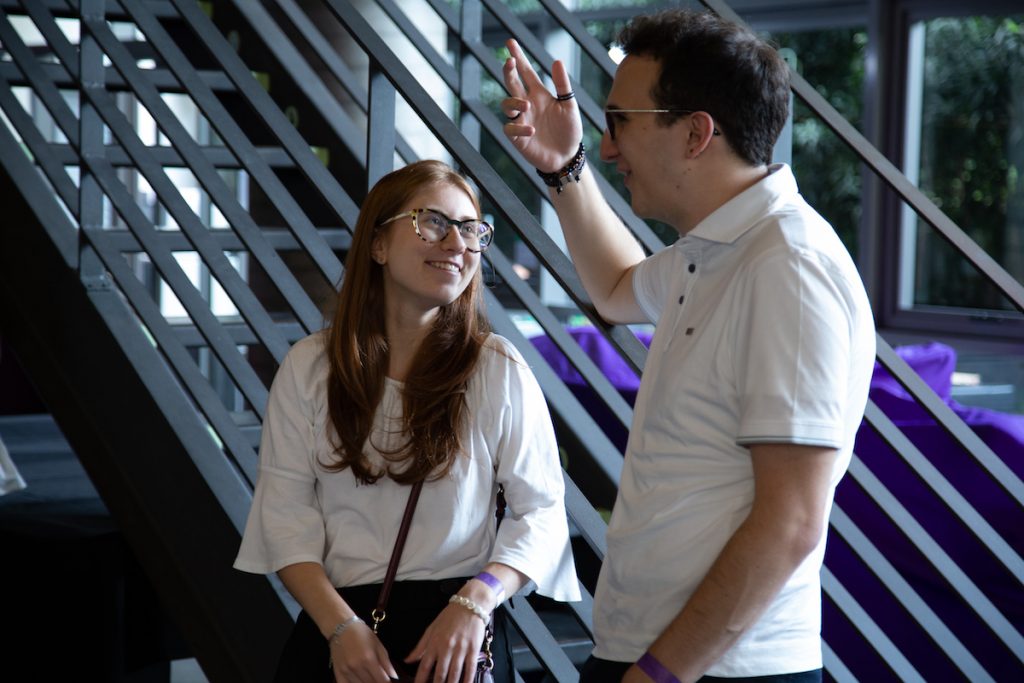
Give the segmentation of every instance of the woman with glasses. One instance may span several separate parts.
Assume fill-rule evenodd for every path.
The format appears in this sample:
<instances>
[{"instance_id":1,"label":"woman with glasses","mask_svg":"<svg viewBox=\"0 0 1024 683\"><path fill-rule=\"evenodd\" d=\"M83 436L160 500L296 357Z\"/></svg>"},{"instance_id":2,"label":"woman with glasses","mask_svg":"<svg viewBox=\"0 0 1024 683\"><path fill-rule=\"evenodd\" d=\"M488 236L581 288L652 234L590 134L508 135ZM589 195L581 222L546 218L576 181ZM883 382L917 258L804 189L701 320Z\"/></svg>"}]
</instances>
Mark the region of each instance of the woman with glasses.
<instances>
[{"instance_id":1,"label":"woman with glasses","mask_svg":"<svg viewBox=\"0 0 1024 683\"><path fill-rule=\"evenodd\" d=\"M277 681L384 681L402 674L410 680L469 681L474 676L487 622L497 606L531 580L541 594L559 600L579 600L563 502L563 480L549 414L539 386L519 354L507 340L488 332L481 301L480 260L493 238L493 228L480 218L480 204L466 180L440 161L421 161L384 176L368 194L359 216L330 328L298 342L283 361L272 386L263 428L259 477L236 568L257 573L276 572L303 609L279 662ZM375 608L413 482L424 481L383 619ZM494 612L493 673L496 681L515 680L502 614ZM495 503L500 485L508 511L496 529Z\"/></svg>"}]
</instances>

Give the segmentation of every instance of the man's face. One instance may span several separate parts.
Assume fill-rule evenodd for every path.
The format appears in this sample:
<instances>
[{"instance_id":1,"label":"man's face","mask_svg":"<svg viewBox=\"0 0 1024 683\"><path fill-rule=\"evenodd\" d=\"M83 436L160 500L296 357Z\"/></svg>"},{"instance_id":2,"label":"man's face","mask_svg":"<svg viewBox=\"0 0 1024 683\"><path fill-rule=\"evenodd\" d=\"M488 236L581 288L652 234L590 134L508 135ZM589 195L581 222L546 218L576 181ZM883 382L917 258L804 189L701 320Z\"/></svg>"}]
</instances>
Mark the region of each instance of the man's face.
<instances>
[{"instance_id":1,"label":"man's face","mask_svg":"<svg viewBox=\"0 0 1024 683\"><path fill-rule=\"evenodd\" d=\"M686 138L685 125L689 117L684 115L668 126L659 125L659 114L647 112L617 112L611 111L615 132L614 140L607 129L602 137L600 150L603 161L616 164L617 171L624 175L624 182L631 195L632 208L638 216L660 220L672 224L687 170L683 166ZM607 99L606 110L627 109L659 109L651 94L660 74L660 63L652 58L630 54L619 66Z\"/></svg>"}]
</instances>

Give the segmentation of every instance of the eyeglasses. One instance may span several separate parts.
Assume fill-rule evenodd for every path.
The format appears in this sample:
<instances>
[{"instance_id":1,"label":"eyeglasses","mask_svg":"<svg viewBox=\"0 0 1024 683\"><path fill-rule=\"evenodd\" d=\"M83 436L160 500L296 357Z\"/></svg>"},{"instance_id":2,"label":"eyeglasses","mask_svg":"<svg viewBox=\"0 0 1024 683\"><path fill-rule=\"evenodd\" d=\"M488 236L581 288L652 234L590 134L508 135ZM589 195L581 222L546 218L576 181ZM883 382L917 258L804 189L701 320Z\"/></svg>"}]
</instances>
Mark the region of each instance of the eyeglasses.
<instances>
[{"instance_id":1,"label":"eyeglasses","mask_svg":"<svg viewBox=\"0 0 1024 683\"><path fill-rule=\"evenodd\" d=\"M411 216L416 233L424 242L435 243L443 241L448 235L450 226L455 226L468 250L474 253L479 253L487 249L493 238L494 228L487 222L476 219L470 219L461 221L452 219L433 209L419 208L399 214L379 223L382 226L401 218Z\"/></svg>"},{"instance_id":2,"label":"eyeglasses","mask_svg":"<svg viewBox=\"0 0 1024 683\"><path fill-rule=\"evenodd\" d=\"M632 109L606 108L604 111L607 129L611 140L615 140L616 131L615 133L616 122L624 120L621 114L628 113L676 113L686 115L696 113L697 110L681 109ZM717 136L721 135L716 126L713 131L713 135Z\"/></svg>"}]
</instances>

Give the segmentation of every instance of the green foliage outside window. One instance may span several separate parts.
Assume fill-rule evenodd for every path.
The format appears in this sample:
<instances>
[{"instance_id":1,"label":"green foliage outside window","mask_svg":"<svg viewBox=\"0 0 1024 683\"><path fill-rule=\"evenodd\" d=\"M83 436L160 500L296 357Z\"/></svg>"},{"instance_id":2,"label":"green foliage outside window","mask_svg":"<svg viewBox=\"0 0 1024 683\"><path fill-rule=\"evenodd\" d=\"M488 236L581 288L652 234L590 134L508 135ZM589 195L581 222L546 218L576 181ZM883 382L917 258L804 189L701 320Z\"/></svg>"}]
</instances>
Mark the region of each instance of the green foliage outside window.
<instances>
[{"instance_id":1,"label":"green foliage outside window","mask_svg":"<svg viewBox=\"0 0 1024 683\"><path fill-rule=\"evenodd\" d=\"M1004 18L982 16L963 18L939 18L926 23L923 99L922 103L920 187L963 231L1019 281L1024 281L1024 180L1020 177L1024 167L1024 36L1021 24L1024 17ZM927 224L919 222L914 303L992 309L1009 309L1013 306Z\"/></svg>"},{"instance_id":2,"label":"green foliage outside window","mask_svg":"<svg viewBox=\"0 0 1024 683\"><path fill-rule=\"evenodd\" d=\"M819 119L798 98L794 98L792 166L801 192L810 204L830 222L852 254L857 255L857 237L861 211L861 181L859 160L853 152ZM863 88L867 35L865 30L852 28L798 33L779 33L768 36L778 47L792 50L798 60L797 71L849 122L860 129L863 115Z\"/></svg>"},{"instance_id":3,"label":"green foliage outside window","mask_svg":"<svg viewBox=\"0 0 1024 683\"><path fill-rule=\"evenodd\" d=\"M1024 280L1024 135L1024 37L1020 18L973 17L933 20L927 23L923 105L920 186L929 197L1018 280ZM797 97L794 102L792 163L802 194L832 225L855 257L861 212L861 164L855 155ZM775 44L796 54L799 73L852 124L861 128L867 33L860 27L768 35ZM919 228L915 290L917 303L988 308L1008 308L1007 302L926 224ZM528 190L527 180L485 140L484 153L536 212L540 198ZM611 80L587 59L583 59L577 83L602 105ZM628 198L613 167L598 160L601 130L588 126L584 132L593 167ZM604 45L610 45L624 21L588 22L587 30ZM482 98L495 106L504 94L500 84L486 82ZM667 243L677 238L668 226L652 225ZM523 0L520 10L531 8L535 0Z\"/></svg>"}]
</instances>

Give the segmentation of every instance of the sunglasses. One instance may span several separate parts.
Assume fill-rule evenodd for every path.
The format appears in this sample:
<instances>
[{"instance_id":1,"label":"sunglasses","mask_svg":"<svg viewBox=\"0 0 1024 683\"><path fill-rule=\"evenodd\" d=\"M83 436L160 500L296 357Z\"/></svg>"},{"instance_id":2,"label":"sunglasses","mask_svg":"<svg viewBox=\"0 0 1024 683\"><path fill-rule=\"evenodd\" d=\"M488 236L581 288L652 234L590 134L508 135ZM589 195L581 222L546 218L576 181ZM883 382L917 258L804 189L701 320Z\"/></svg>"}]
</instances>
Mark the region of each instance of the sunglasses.
<instances>
[{"instance_id":1,"label":"sunglasses","mask_svg":"<svg viewBox=\"0 0 1024 683\"><path fill-rule=\"evenodd\" d=\"M631 113L674 113L685 115L696 113L697 110L683 109L631 109L607 108L604 110L606 126L611 140L615 141L616 129L616 124L625 120L622 114ZM716 126L713 131L713 135L719 136L720 133Z\"/></svg>"}]
</instances>

